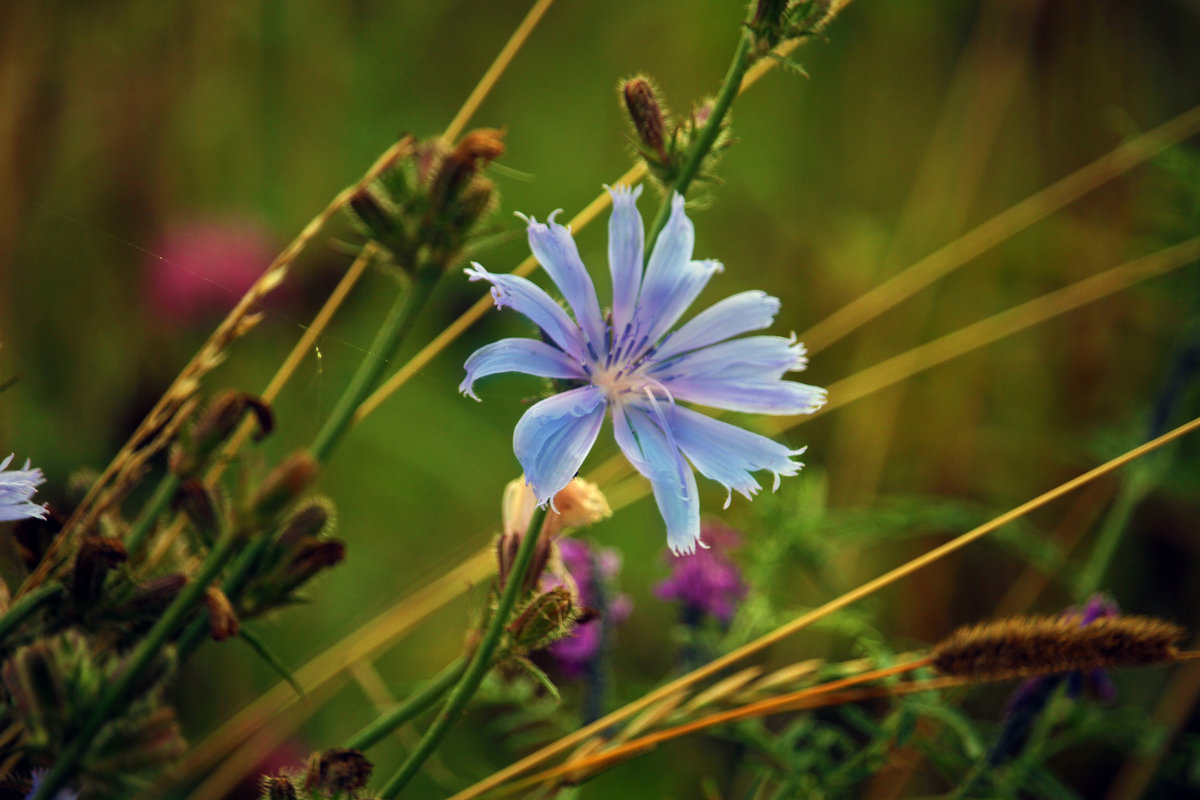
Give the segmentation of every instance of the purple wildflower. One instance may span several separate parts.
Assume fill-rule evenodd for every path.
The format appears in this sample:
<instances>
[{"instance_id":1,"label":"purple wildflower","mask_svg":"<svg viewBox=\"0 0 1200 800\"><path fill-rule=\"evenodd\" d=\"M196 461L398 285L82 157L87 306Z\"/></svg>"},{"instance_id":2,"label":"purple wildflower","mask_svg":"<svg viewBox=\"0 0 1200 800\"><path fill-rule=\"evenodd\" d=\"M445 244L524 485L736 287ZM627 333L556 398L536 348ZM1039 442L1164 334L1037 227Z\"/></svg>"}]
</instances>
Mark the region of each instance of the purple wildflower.
<instances>
[{"instance_id":1,"label":"purple wildflower","mask_svg":"<svg viewBox=\"0 0 1200 800\"><path fill-rule=\"evenodd\" d=\"M630 599L625 595L609 596L607 588L616 578L620 570L620 555L613 549L596 550L581 540L563 537L557 543L563 565L575 584L576 593L575 602L580 607L598 612L600 616L578 624L571 635L552 644L548 650L565 673L574 676L583 675L594 661L604 643L605 624L610 628L624 621L633 609ZM541 586L543 592L564 584L560 577L545 574Z\"/></svg>"},{"instance_id":2,"label":"purple wildflower","mask_svg":"<svg viewBox=\"0 0 1200 800\"><path fill-rule=\"evenodd\" d=\"M708 615L724 623L731 622L739 602L748 591L737 565L727 554L741 545L739 534L732 529L715 523L706 523L701 530L702 539L710 546L688 559L674 560L671 565L671 576L655 587L655 593L660 599L681 602L688 617L698 614Z\"/></svg>"},{"instance_id":3,"label":"purple wildflower","mask_svg":"<svg viewBox=\"0 0 1200 800\"><path fill-rule=\"evenodd\" d=\"M29 460L20 470L7 470L8 466L15 454L11 454L0 463L0 521L9 521L35 517L45 519L47 512L45 505L40 505L30 501L36 489L45 479L41 469L31 469Z\"/></svg>"},{"instance_id":4,"label":"purple wildflower","mask_svg":"<svg viewBox=\"0 0 1200 800\"><path fill-rule=\"evenodd\" d=\"M481 347L467 361L460 391L475 399L474 382L487 375L511 371L574 382L575 387L534 404L514 429L514 450L540 505L548 502L575 476L598 436L607 409L611 411L616 441L633 466L650 481L667 529L669 547L677 554L694 552L700 540L699 500L692 468L749 498L761 488L751 472L767 469L778 479L796 474L803 464L792 459L803 452L684 407L677 400L746 413L810 414L824 404L825 390L782 379L785 373L806 367L805 349L792 337L764 336L733 338L771 325L780 302L760 291L741 292L711 306L671 333L673 327L721 266L717 261L692 261L694 232L680 195L673 196L671 214L643 271L644 230L635 204L641 190L610 189L613 203L608 248L613 290L611 313L602 316L594 283L581 260L570 230L551 219L545 224L527 220L530 248L568 302L573 318L541 288L521 276L492 274L477 263L466 271L472 280L490 281L496 307L512 307L539 326L546 340L509 338Z\"/></svg>"}]
</instances>

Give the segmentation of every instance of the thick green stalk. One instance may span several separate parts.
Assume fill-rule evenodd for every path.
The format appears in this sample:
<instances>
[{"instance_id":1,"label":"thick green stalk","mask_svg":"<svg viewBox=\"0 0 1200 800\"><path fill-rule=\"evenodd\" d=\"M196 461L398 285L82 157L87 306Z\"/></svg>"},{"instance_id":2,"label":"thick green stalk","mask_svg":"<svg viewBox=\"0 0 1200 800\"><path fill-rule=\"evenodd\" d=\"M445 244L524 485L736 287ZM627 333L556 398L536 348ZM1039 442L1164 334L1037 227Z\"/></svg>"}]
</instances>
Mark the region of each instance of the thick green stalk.
<instances>
[{"instance_id":1,"label":"thick green stalk","mask_svg":"<svg viewBox=\"0 0 1200 800\"><path fill-rule=\"evenodd\" d=\"M434 751L465 709L492 665L492 660L514 607L522 592L525 575L529 568L546 514L546 508L538 508L533 515L519 548L493 616L464 674L452 691L441 711L408 758L380 793L381 800L393 800L411 779Z\"/></svg>"},{"instance_id":2,"label":"thick green stalk","mask_svg":"<svg viewBox=\"0 0 1200 800\"><path fill-rule=\"evenodd\" d=\"M719 134L722 121L740 90L742 79L750 65L753 40L750 31L744 31L707 121L693 142L672 188L674 192L685 195L703 160L708 154ZM647 260L652 252L654 243L668 220L671 207L671 197L667 196L660 206L647 237L645 251Z\"/></svg>"},{"instance_id":3,"label":"thick green stalk","mask_svg":"<svg viewBox=\"0 0 1200 800\"><path fill-rule=\"evenodd\" d=\"M60 584L44 584L21 598L0 617L0 644L30 616L42 607L58 599L64 591L64 586Z\"/></svg>"},{"instance_id":4,"label":"thick green stalk","mask_svg":"<svg viewBox=\"0 0 1200 800\"><path fill-rule=\"evenodd\" d=\"M148 534L156 521L169 504L180 484L180 477L169 470L161 479L153 494L131 527L125 539L126 550L131 559L135 559L140 551Z\"/></svg>"},{"instance_id":5,"label":"thick green stalk","mask_svg":"<svg viewBox=\"0 0 1200 800\"><path fill-rule=\"evenodd\" d=\"M109 719L117 707L131 699L129 695L155 658L186 617L201 601L208 586L214 581L236 549L240 538L234 531L227 531L221 536L192 582L187 585L129 657L120 674L113 682L108 684L79 733L71 740L41 784L31 800L49 800L73 774L95 736Z\"/></svg>"},{"instance_id":6,"label":"thick green stalk","mask_svg":"<svg viewBox=\"0 0 1200 800\"><path fill-rule=\"evenodd\" d=\"M351 749L364 750L373 746L403 724L421 713L435 702L460 680L467 667L466 657L459 657L394 708L390 709L347 741L344 746Z\"/></svg>"},{"instance_id":7,"label":"thick green stalk","mask_svg":"<svg viewBox=\"0 0 1200 800\"><path fill-rule=\"evenodd\" d=\"M438 266L422 265L417 268L412 285L398 296L372 343L369 354L365 357L330 415L314 440L309 452L322 464L351 425L354 413L378 383L384 369L394 355L400 343L413 325L417 312L428 298L442 273Z\"/></svg>"}]
</instances>

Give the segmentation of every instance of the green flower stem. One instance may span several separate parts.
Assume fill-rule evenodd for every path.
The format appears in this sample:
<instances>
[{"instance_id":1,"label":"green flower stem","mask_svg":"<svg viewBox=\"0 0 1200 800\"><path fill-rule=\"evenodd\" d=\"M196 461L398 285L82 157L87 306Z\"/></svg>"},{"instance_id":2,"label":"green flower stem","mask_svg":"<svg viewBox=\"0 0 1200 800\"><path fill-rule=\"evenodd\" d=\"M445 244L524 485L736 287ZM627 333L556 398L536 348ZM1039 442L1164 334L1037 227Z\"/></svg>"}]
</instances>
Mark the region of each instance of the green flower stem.
<instances>
[{"instance_id":1,"label":"green flower stem","mask_svg":"<svg viewBox=\"0 0 1200 800\"><path fill-rule=\"evenodd\" d=\"M519 548L493 616L464 674L452 691L441 711L408 758L380 793L381 800L393 800L411 779L434 751L462 713L492 665L492 660L514 607L522 592L525 575L530 566L547 510L543 507L536 509Z\"/></svg>"},{"instance_id":2,"label":"green flower stem","mask_svg":"<svg viewBox=\"0 0 1200 800\"><path fill-rule=\"evenodd\" d=\"M131 559L135 559L145 542L147 536L158 518L167 507L179 486L181 482L179 476L169 470L161 479L153 494L131 527L125 539L126 550Z\"/></svg>"},{"instance_id":3,"label":"green flower stem","mask_svg":"<svg viewBox=\"0 0 1200 800\"><path fill-rule=\"evenodd\" d=\"M326 462L334 448L351 426L356 409L375 387L384 369L413 325L417 313L428 299L443 271L439 266L426 264L417 269L412 285L398 294L364 359L311 445L310 453L318 463ZM272 541L265 533L239 555L223 588L231 599L235 598L251 577L253 569ZM182 660L188 657L201 642L205 634L205 619L196 619L181 638L178 651Z\"/></svg>"},{"instance_id":4,"label":"green flower stem","mask_svg":"<svg viewBox=\"0 0 1200 800\"><path fill-rule=\"evenodd\" d=\"M80 731L65 748L52 769L46 776L31 800L49 800L73 774L92 741L117 708L131 699L130 694L160 651L164 647L186 617L201 601L207 588L217 577L240 543L240 537L233 531L226 531L217 542L192 582L185 587L150 631L128 658L119 676L107 685Z\"/></svg>"},{"instance_id":5,"label":"green flower stem","mask_svg":"<svg viewBox=\"0 0 1200 800\"><path fill-rule=\"evenodd\" d=\"M694 140L672 188L681 195L685 195L703 160L708 154L719 134L721 123L739 92L742 80L752 61L753 40L750 31L744 31L705 126ZM645 250L647 261L653 249L653 245L668 220L671 207L671 199L669 195L660 206L647 237Z\"/></svg>"},{"instance_id":6,"label":"green flower stem","mask_svg":"<svg viewBox=\"0 0 1200 800\"><path fill-rule=\"evenodd\" d=\"M53 602L59 598L65 590L63 584L44 584L21 598L0 617L0 644L30 616L44 606Z\"/></svg>"},{"instance_id":7,"label":"green flower stem","mask_svg":"<svg viewBox=\"0 0 1200 800\"><path fill-rule=\"evenodd\" d=\"M468 662L465 657L459 657L394 708L390 709L347 741L344 746L361 751L372 747L401 725L420 714L435 702L460 680L467 667Z\"/></svg>"},{"instance_id":8,"label":"green flower stem","mask_svg":"<svg viewBox=\"0 0 1200 800\"><path fill-rule=\"evenodd\" d=\"M1076 577L1074 597L1081 603L1099 590L1133 514L1139 504L1153 486L1152 476L1153 460L1134 465L1118 492L1117 496L1105 517L1090 558Z\"/></svg>"},{"instance_id":9,"label":"green flower stem","mask_svg":"<svg viewBox=\"0 0 1200 800\"><path fill-rule=\"evenodd\" d=\"M376 386L386 365L394 355L400 343L413 325L417 312L428 298L442 273L440 266L424 264L417 268L412 285L398 296L372 343L369 354L365 357L311 446L309 451L319 463L324 463L350 426L356 409Z\"/></svg>"}]
</instances>

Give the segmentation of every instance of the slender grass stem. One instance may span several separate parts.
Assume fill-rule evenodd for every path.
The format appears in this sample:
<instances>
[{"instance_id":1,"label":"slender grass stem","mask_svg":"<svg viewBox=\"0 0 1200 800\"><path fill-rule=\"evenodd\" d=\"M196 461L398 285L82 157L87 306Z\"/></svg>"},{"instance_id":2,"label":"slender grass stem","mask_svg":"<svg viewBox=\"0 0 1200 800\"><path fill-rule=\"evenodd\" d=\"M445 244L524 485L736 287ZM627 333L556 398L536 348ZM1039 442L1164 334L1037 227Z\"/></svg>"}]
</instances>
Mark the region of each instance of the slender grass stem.
<instances>
[{"instance_id":1,"label":"slender grass stem","mask_svg":"<svg viewBox=\"0 0 1200 800\"><path fill-rule=\"evenodd\" d=\"M652 691L621 708L501 770L454 796L451 800L466 800L480 795L619 722L677 692L681 689L717 674L728 667L901 580L929 566L1058 498L1167 444L1200 428L1200 417L1185 424L1064 483L969 531L799 616L735 650Z\"/></svg>"},{"instance_id":2,"label":"slender grass stem","mask_svg":"<svg viewBox=\"0 0 1200 800\"><path fill-rule=\"evenodd\" d=\"M384 322L371 345L370 352L364 359L310 447L311 455L320 463L324 463L352 423L354 412L378 382L386 365L394 355L401 341L411 329L417 313L427 300L442 273L439 267L431 265L421 265L416 268L412 284L397 297Z\"/></svg>"},{"instance_id":3,"label":"slender grass stem","mask_svg":"<svg viewBox=\"0 0 1200 800\"><path fill-rule=\"evenodd\" d=\"M546 507L539 507L533 514L492 617L468 666L433 723L399 770L386 785L379 796L384 800L391 800L398 795L438 746L462 713L492 665L492 661L512 611L523 590L525 574L529 569L547 511Z\"/></svg>"},{"instance_id":4,"label":"slender grass stem","mask_svg":"<svg viewBox=\"0 0 1200 800\"><path fill-rule=\"evenodd\" d=\"M1142 461L1121 486L1112 505L1105 516L1090 557L1076 577L1074 593L1077 600L1083 601L1099 589L1116 553L1121 540L1138 505L1154 485L1146 463Z\"/></svg>"},{"instance_id":5,"label":"slender grass stem","mask_svg":"<svg viewBox=\"0 0 1200 800\"><path fill-rule=\"evenodd\" d=\"M811 355L827 347L941 278L1102 185L1156 156L1171 146L1200 131L1200 107L1195 107L1152 130L1128 141L1105 155L1025 199L937 250L856 299L798 336Z\"/></svg>"},{"instance_id":6,"label":"slender grass stem","mask_svg":"<svg viewBox=\"0 0 1200 800\"><path fill-rule=\"evenodd\" d=\"M192 582L184 588L128 658L118 677L107 685L83 726L67 745L33 797L33 800L48 800L64 785L79 765L92 741L119 705L130 700L132 691L154 659L175 633L185 618L202 599L206 590L219 574L240 543L242 537L230 529L220 537Z\"/></svg>"},{"instance_id":7,"label":"slender grass stem","mask_svg":"<svg viewBox=\"0 0 1200 800\"><path fill-rule=\"evenodd\" d=\"M171 471L167 471L162 477L152 495L132 525L128 534L125 538L125 546L130 559L136 560L157 520L169 504L180 484L180 477Z\"/></svg>"},{"instance_id":8,"label":"slender grass stem","mask_svg":"<svg viewBox=\"0 0 1200 800\"><path fill-rule=\"evenodd\" d=\"M46 584L28 593L9 608L0 618L0 644L26 620L40 609L61 597L65 590L64 586L60 584Z\"/></svg>"},{"instance_id":9,"label":"slender grass stem","mask_svg":"<svg viewBox=\"0 0 1200 800\"><path fill-rule=\"evenodd\" d=\"M459 657L403 701L383 714L352 737L345 743L345 747L362 750L372 747L400 726L417 716L434 703L460 680L467 667L468 663L465 658Z\"/></svg>"},{"instance_id":10,"label":"slender grass stem","mask_svg":"<svg viewBox=\"0 0 1200 800\"><path fill-rule=\"evenodd\" d=\"M721 124L741 89L743 77L751 64L753 37L749 30L744 30L726 75L717 95L707 121L693 142L672 187L673 192L684 195L698 172L703 159L707 157L720 132ZM646 237L645 253L648 261L654 243L666 224L670 214L671 200L669 195L662 202Z\"/></svg>"}]
</instances>

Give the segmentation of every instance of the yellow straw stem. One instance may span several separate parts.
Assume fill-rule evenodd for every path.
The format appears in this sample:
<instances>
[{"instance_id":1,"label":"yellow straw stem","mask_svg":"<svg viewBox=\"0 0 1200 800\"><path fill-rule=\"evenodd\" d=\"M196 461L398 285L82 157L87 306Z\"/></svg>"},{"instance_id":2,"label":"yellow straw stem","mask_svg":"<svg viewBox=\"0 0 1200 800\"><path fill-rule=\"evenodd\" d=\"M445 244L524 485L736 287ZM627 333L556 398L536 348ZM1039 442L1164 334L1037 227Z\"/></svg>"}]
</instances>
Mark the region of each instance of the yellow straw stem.
<instances>
[{"instance_id":1,"label":"yellow straw stem","mask_svg":"<svg viewBox=\"0 0 1200 800\"><path fill-rule=\"evenodd\" d=\"M1064 495L1200 427L1199 417L1155 439L1129 451L1005 513L802 615L749 643L655 690L483 780L454 796L451 800L466 800L480 795L634 714L683 689L718 673L741 660L793 635L820 620L928 566Z\"/></svg>"},{"instance_id":2,"label":"yellow straw stem","mask_svg":"<svg viewBox=\"0 0 1200 800\"><path fill-rule=\"evenodd\" d=\"M1146 133L1130 140L1114 150L1008 209L921 260L858 298L802 334L799 339L804 342L810 354L822 350L922 289L1028 227L1116 177L1157 155L1167 148L1200 131L1200 105Z\"/></svg>"},{"instance_id":3,"label":"yellow straw stem","mask_svg":"<svg viewBox=\"0 0 1200 800\"><path fill-rule=\"evenodd\" d=\"M458 138L472 117L551 5L554 0L537 0L470 94L446 129L443 135L445 139L452 141Z\"/></svg>"}]
</instances>

